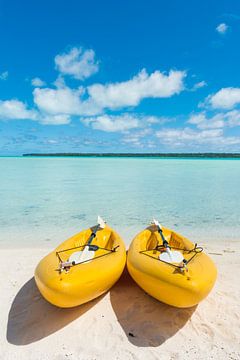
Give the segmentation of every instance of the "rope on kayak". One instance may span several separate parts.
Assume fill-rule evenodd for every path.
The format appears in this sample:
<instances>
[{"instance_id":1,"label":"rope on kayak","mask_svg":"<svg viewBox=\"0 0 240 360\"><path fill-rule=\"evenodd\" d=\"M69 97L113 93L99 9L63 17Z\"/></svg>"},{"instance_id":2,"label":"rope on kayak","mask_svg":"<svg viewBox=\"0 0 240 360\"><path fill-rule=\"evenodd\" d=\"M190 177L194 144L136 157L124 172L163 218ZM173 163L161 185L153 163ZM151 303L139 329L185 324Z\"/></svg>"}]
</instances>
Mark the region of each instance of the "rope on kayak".
<instances>
[{"instance_id":1,"label":"rope on kayak","mask_svg":"<svg viewBox=\"0 0 240 360\"><path fill-rule=\"evenodd\" d=\"M193 259L197 254L202 252L203 250L203 248L202 247L198 247L196 243L194 247L194 248L189 250L184 248L172 247L171 248L171 249L180 250L188 254L194 252L193 256L189 259L188 260L184 259L183 261L183 265L176 265L160 259L159 257L157 258L149 254L146 253L149 251L158 251L160 252L165 251L165 247L162 245L158 245L154 248L152 249L148 249L140 251L139 253L143 254L156 260L164 263L178 269L182 271Z\"/></svg>"},{"instance_id":2,"label":"rope on kayak","mask_svg":"<svg viewBox=\"0 0 240 360\"><path fill-rule=\"evenodd\" d=\"M113 249L103 248L96 245L91 245L85 244L83 245L82 245L75 247L62 250L56 252L56 254L59 260L60 264L64 263L59 254L60 253L64 252L78 248L85 248L87 245L90 249L94 247L93 251L102 250L108 251L107 252L107 253L97 256L90 260L92 261L115 252L120 245L115 246ZM62 267L60 266L56 271L68 270L71 268L69 267L80 265L84 263L89 262L89 259L76 263L73 260L73 262L67 266Z\"/></svg>"}]
</instances>

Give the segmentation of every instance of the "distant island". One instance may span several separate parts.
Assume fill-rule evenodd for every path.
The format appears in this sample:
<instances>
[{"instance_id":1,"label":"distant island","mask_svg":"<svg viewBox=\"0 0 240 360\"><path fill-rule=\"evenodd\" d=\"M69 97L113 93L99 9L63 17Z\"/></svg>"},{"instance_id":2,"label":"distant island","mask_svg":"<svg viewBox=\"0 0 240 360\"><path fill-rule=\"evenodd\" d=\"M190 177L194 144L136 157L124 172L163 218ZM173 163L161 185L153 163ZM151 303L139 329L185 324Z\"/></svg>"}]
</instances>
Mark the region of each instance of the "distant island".
<instances>
[{"instance_id":1,"label":"distant island","mask_svg":"<svg viewBox=\"0 0 240 360\"><path fill-rule=\"evenodd\" d=\"M240 158L240 153L29 153L21 155L27 157L33 156L46 157L148 157L171 158Z\"/></svg>"}]
</instances>

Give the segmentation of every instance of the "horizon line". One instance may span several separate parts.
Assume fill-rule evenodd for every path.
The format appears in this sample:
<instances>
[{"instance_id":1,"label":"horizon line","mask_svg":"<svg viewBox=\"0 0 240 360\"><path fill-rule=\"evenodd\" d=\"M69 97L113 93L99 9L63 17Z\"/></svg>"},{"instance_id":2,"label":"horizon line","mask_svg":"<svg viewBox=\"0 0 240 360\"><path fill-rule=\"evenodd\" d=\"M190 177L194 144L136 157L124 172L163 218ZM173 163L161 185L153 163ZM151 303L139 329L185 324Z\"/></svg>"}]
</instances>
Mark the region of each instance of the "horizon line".
<instances>
[{"instance_id":1,"label":"horizon line","mask_svg":"<svg viewBox=\"0 0 240 360\"><path fill-rule=\"evenodd\" d=\"M130 152L124 153L103 152L101 153L77 153L67 152L64 152L60 153L25 153L19 156L25 157L38 156L50 156L48 157L55 156L67 156L71 157L75 156L84 157L90 156L94 157L239 157L240 159L240 153L235 153L213 152L207 152L185 153L184 152L178 153L128 153Z\"/></svg>"}]
</instances>

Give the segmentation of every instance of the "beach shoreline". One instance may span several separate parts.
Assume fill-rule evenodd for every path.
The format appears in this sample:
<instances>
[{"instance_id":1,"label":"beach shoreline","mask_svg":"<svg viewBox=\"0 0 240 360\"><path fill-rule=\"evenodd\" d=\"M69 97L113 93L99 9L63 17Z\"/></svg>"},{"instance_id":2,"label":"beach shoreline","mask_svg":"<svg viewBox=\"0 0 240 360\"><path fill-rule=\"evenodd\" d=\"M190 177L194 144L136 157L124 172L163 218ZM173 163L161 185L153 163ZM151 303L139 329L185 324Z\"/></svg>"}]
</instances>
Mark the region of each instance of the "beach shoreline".
<instances>
[{"instance_id":1,"label":"beach shoreline","mask_svg":"<svg viewBox=\"0 0 240 360\"><path fill-rule=\"evenodd\" d=\"M42 297L36 287L33 276L35 267L40 259L47 254L50 247L39 248L1 249L2 260L1 282L3 286L0 297L2 310L0 314L1 327L0 344L4 360L21 359L79 359L89 360L98 359L183 359L190 357L196 359L240 359L240 337L239 322L240 306L239 302L240 292L238 281L240 275L239 246L238 242L220 243L216 242L205 244L205 250L213 259L218 269L218 277L215 287L206 299L196 307L187 309L177 309L159 302L147 295L135 284L126 271L117 283L107 294L84 305L71 309L59 309L47 303Z\"/></svg>"}]
</instances>

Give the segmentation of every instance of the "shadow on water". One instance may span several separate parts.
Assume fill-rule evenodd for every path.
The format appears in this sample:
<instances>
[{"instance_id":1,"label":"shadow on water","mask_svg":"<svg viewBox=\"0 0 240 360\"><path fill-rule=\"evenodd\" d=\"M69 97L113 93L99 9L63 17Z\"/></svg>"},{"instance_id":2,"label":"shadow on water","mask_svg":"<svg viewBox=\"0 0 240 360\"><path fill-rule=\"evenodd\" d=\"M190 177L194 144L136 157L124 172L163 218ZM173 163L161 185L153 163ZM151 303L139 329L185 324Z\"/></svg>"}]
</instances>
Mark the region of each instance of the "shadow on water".
<instances>
[{"instance_id":1,"label":"shadow on water","mask_svg":"<svg viewBox=\"0 0 240 360\"><path fill-rule=\"evenodd\" d=\"M191 317L197 306L191 307L192 308L181 309L170 306L160 302L146 294L131 278L126 269L118 282L111 290L110 293L111 304L119 322L130 342L135 345L141 347L147 347L149 346L156 347L160 345L179 331Z\"/></svg>"},{"instance_id":2,"label":"shadow on water","mask_svg":"<svg viewBox=\"0 0 240 360\"><path fill-rule=\"evenodd\" d=\"M46 337L53 333L54 333L61 329L83 314L95 305L104 295L90 302L74 308L67 308L65 309L56 307L47 302L41 295L35 283L34 278L31 278L28 282L24 284L17 294L13 302L8 316L7 333L7 339L9 343L16 345L26 345Z\"/></svg>"}]
</instances>

